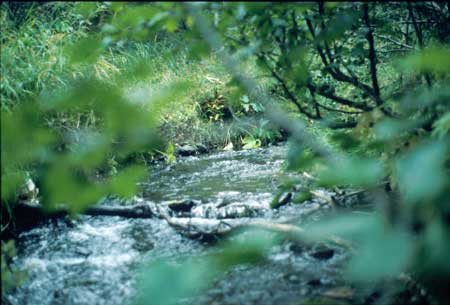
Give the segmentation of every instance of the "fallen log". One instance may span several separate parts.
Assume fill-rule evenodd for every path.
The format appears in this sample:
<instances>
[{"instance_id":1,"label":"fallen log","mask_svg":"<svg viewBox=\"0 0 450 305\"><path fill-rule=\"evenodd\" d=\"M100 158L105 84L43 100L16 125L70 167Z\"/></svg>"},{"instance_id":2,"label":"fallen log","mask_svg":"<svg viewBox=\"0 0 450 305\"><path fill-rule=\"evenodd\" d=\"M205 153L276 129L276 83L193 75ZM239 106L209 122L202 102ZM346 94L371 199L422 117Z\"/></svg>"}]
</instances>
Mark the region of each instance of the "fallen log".
<instances>
[{"instance_id":1,"label":"fallen log","mask_svg":"<svg viewBox=\"0 0 450 305\"><path fill-rule=\"evenodd\" d=\"M334 209L335 209L337 205L336 198L333 196L316 191L310 191L310 194L320 199L325 201L326 202Z\"/></svg>"},{"instance_id":2,"label":"fallen log","mask_svg":"<svg viewBox=\"0 0 450 305\"><path fill-rule=\"evenodd\" d=\"M135 204L137 205L125 206L92 206L81 212L83 214L95 216L118 216L130 218L153 218L155 215L148 204ZM63 217L70 214L70 211L63 206L53 210L47 210L41 204L26 202L21 202L14 207L15 215L23 216L26 218L54 218Z\"/></svg>"},{"instance_id":3,"label":"fallen log","mask_svg":"<svg viewBox=\"0 0 450 305\"><path fill-rule=\"evenodd\" d=\"M250 227L276 231L280 233L301 233L302 229L288 223L295 223L322 209L320 205L315 205L309 209L305 209L300 215L286 219L279 219L279 222L273 222L259 218L221 218L187 217L171 217L167 214L161 213L157 214L162 218L165 219L168 224L178 230L184 235L191 238L206 237L211 237L212 239L226 235L235 230L241 228L250 228Z\"/></svg>"},{"instance_id":4,"label":"fallen log","mask_svg":"<svg viewBox=\"0 0 450 305\"><path fill-rule=\"evenodd\" d=\"M70 215L70 211L66 207L61 207L51 210L46 209L45 207L37 203L27 202L19 202L14 207L13 214L15 218L14 225L15 226L14 231L19 232L30 228L45 220L61 218ZM148 204L143 203L129 206L92 206L81 212L83 214L95 216L117 216L131 218L151 218L157 216Z\"/></svg>"},{"instance_id":5,"label":"fallen log","mask_svg":"<svg viewBox=\"0 0 450 305\"><path fill-rule=\"evenodd\" d=\"M216 241L240 230L251 229L260 229L283 234L292 238L295 239L299 238L304 232L302 228L289 224L279 223L258 219L217 219L195 218L173 218L165 216L165 219L169 225L180 231L181 234L189 238L198 239L205 241Z\"/></svg>"},{"instance_id":6,"label":"fallen log","mask_svg":"<svg viewBox=\"0 0 450 305\"><path fill-rule=\"evenodd\" d=\"M307 236L307 232L303 228L286 222L290 222L296 218L280 223L261 219L216 219L194 218L179 218L164 216L163 217L169 225L180 231L181 234L189 238L200 239L204 241L215 241L240 230L251 229L260 229L282 234L286 238L299 242L312 242ZM332 242L348 249L352 248L350 243L335 235L331 235L327 239Z\"/></svg>"}]
</instances>

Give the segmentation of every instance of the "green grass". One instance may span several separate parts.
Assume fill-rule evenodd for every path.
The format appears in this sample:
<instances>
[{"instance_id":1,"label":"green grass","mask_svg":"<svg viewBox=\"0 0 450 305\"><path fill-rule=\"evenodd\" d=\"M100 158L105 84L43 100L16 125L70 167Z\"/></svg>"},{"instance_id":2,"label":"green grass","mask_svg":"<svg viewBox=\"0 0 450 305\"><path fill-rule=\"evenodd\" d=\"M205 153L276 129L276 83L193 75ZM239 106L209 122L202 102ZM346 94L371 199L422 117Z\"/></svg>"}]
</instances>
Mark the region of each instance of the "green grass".
<instances>
[{"instance_id":1,"label":"green grass","mask_svg":"<svg viewBox=\"0 0 450 305\"><path fill-rule=\"evenodd\" d=\"M158 116L161 135L169 143L202 143L211 147L222 148L231 141L237 149L241 146L243 138L247 136L258 137L260 123L257 118L250 118L251 122L243 125L233 120L221 120L221 109L215 109L213 105L223 107L230 103L241 117L251 114L240 108L240 96L235 94L234 89L226 84L232 79L214 55L200 61L190 58L181 34L173 33L164 35L147 42L131 42L121 45L117 44L110 47L92 64L72 64L67 51L73 43L87 36L92 30L93 25L76 12L72 4L50 4L20 8L23 17L20 23L12 17L6 6L2 5L1 18L2 29L1 74L1 111L11 111L16 105L32 100L39 95L67 88L77 80L91 77L119 88L130 101L145 106L152 97L177 82L190 81L190 89L179 100L167 101L166 105L161 105L161 112ZM94 111L88 108L81 108L68 112L58 113L48 121L59 131L76 130L83 127L95 126L97 122ZM246 70L254 75L259 74L254 63L246 62ZM209 117L204 113L206 108L218 117Z\"/></svg>"}]
</instances>

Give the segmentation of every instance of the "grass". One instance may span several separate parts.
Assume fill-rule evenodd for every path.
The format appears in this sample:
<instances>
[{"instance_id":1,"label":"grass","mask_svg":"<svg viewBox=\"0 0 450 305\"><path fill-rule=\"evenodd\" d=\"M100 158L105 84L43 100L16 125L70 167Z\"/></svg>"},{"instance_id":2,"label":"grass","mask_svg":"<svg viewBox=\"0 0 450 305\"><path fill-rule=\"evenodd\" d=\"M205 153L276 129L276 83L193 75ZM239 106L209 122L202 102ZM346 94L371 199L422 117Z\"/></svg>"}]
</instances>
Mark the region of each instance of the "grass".
<instances>
[{"instance_id":1,"label":"grass","mask_svg":"<svg viewBox=\"0 0 450 305\"><path fill-rule=\"evenodd\" d=\"M213 55L200 61L190 58L180 34L174 33L158 37L148 42L130 42L108 48L92 65L84 64L71 64L67 51L71 44L85 37L92 31L94 24L75 12L73 4L55 3L46 4L21 8L21 14L26 16L19 21L13 18L9 7L2 4L0 20L2 25L1 78L0 82L2 111L12 111L16 105L31 100L35 97L46 93L67 88L78 79L93 77L121 89L124 95L132 102L145 105L152 97L177 82L190 81L190 89L180 99L168 101L166 105L162 105L159 119L160 133L167 143L201 143L212 148L224 148L231 140L236 148L242 147L242 139L246 137L261 137L262 121L251 111L242 109L239 96L227 83L231 80L229 75ZM85 108L58 114L48 120L54 128L63 133L97 125L94 110ZM222 118L228 104L233 104L233 109L241 117L240 121ZM254 63L247 62L245 68L253 75L259 74ZM267 133L275 138L277 132L272 128L268 128ZM269 137L267 141L263 140L263 145L273 140ZM245 116L247 123L241 123Z\"/></svg>"}]
</instances>

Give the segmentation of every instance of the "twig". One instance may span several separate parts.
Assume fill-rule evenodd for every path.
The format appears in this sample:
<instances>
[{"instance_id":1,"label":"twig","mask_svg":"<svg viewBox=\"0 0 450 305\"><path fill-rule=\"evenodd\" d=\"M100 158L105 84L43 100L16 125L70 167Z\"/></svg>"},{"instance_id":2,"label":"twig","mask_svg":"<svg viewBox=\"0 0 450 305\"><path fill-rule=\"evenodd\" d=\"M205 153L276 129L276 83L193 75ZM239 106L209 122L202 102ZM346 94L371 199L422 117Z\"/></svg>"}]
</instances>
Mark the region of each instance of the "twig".
<instances>
[{"instance_id":1,"label":"twig","mask_svg":"<svg viewBox=\"0 0 450 305\"><path fill-rule=\"evenodd\" d=\"M416 49L414 47L403 43L399 41L393 39L388 36L383 35L374 33L373 35L376 37L384 39L389 41L397 45L408 49L412 50Z\"/></svg>"}]
</instances>

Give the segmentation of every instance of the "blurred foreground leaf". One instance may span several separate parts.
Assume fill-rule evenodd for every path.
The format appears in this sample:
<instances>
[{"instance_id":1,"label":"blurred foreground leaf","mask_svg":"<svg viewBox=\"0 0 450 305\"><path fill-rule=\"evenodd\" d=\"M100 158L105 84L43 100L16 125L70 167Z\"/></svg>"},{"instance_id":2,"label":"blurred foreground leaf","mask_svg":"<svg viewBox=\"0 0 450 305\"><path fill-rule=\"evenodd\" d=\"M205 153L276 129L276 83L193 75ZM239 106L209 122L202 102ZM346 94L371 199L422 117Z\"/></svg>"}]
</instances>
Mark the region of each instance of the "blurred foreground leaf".
<instances>
[{"instance_id":1,"label":"blurred foreground leaf","mask_svg":"<svg viewBox=\"0 0 450 305\"><path fill-rule=\"evenodd\" d=\"M349 185L369 187L376 185L381 180L383 173L383 169L382 165L379 161L372 159L365 159L353 157L346 157L323 170L319 174L319 183L324 186L345 185Z\"/></svg>"},{"instance_id":2,"label":"blurred foreground leaf","mask_svg":"<svg viewBox=\"0 0 450 305\"><path fill-rule=\"evenodd\" d=\"M273 234L264 231L256 230L249 230L235 236L229 241L221 245L218 250L211 254L199 257L185 258L181 258L174 262L160 259L148 265L143 266L137 284L138 295L134 301L135 304L144 305L166 305L177 304L181 300L201 294L203 289L207 288L210 283L216 278L232 267L240 264L257 263L262 262L268 250L277 240Z\"/></svg>"},{"instance_id":3,"label":"blurred foreground leaf","mask_svg":"<svg viewBox=\"0 0 450 305\"><path fill-rule=\"evenodd\" d=\"M443 166L449 150L447 143L443 140L423 143L415 149L396 162L396 172L399 189L406 202L411 203L417 203L432 199L443 191L443 189L449 185L449 176Z\"/></svg>"}]
</instances>

